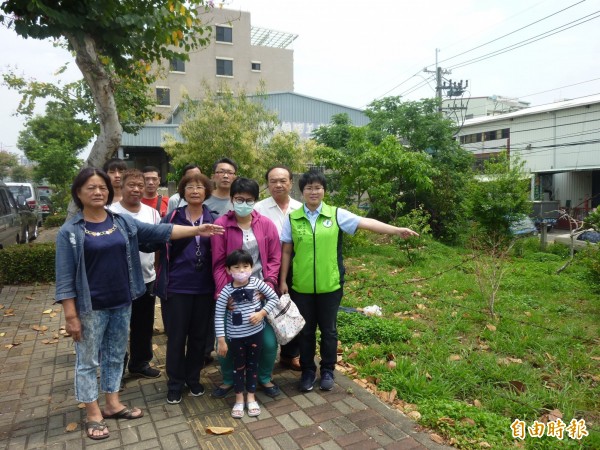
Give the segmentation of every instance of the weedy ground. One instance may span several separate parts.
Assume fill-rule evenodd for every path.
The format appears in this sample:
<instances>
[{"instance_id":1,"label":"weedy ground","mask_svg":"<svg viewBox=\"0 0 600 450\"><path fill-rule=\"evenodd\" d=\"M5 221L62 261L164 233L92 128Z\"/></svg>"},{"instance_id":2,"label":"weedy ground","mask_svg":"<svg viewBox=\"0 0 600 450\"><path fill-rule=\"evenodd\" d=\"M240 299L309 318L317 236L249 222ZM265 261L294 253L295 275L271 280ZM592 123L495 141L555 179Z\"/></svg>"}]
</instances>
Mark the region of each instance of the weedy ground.
<instances>
[{"instance_id":1,"label":"weedy ground","mask_svg":"<svg viewBox=\"0 0 600 450\"><path fill-rule=\"evenodd\" d=\"M396 391L396 398L417 412L418 423L432 430L457 447L469 449L521 447L535 449L578 448L600 449L600 295L590 281L587 268L578 258L560 276L555 273L568 257L567 249L557 244L541 252L536 238L519 241L505 262L506 270L495 305L496 319L490 318L473 270L472 255L468 249L448 246L426 239L410 250L392 239L359 235L348 242L345 248L346 281L343 306L357 308L378 304L383 310L383 317L369 317L356 313L340 312L338 329L345 363L352 365L351 375L374 384L378 391ZM588 434L579 440L568 437L566 429L562 440L552 436L532 437L528 432L523 440L513 438L511 425L516 418L528 426L558 417L568 426L574 418L580 425L584 420Z\"/></svg>"}]
</instances>

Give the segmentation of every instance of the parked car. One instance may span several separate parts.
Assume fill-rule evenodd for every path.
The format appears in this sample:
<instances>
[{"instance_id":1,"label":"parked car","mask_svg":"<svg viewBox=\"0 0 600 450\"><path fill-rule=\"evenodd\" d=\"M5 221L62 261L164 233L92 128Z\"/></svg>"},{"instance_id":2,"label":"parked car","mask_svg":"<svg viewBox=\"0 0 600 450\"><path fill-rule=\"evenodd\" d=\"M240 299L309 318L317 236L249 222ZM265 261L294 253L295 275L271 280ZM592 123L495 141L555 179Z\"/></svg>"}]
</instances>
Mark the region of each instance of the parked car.
<instances>
[{"instance_id":1,"label":"parked car","mask_svg":"<svg viewBox=\"0 0 600 450\"><path fill-rule=\"evenodd\" d=\"M21 222L19 213L16 202L9 188L2 182L0 182L0 249L4 248L17 243L20 241Z\"/></svg>"},{"instance_id":2,"label":"parked car","mask_svg":"<svg viewBox=\"0 0 600 450\"><path fill-rule=\"evenodd\" d=\"M510 230L513 236L519 237L532 236L538 236L538 230L533 220L528 216L523 214L518 216L510 225Z\"/></svg>"},{"instance_id":3,"label":"parked car","mask_svg":"<svg viewBox=\"0 0 600 450\"><path fill-rule=\"evenodd\" d=\"M42 225L43 219L41 204L37 187L33 182L7 182L6 184L11 191L16 202L21 218L21 224L20 243L26 243L37 238L39 229Z\"/></svg>"},{"instance_id":4,"label":"parked car","mask_svg":"<svg viewBox=\"0 0 600 450\"><path fill-rule=\"evenodd\" d=\"M40 207L42 214L42 216L44 220L50 215L54 213L54 208L49 196L41 194L40 197Z\"/></svg>"}]
</instances>

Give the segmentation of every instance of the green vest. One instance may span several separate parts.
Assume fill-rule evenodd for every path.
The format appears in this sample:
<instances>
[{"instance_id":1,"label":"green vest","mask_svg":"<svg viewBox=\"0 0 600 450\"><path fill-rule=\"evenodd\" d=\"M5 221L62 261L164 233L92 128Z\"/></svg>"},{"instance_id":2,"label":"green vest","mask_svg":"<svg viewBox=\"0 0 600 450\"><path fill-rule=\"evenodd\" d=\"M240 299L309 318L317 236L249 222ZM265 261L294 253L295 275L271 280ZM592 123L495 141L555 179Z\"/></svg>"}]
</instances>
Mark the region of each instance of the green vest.
<instances>
[{"instance_id":1,"label":"green vest","mask_svg":"<svg viewBox=\"0 0 600 450\"><path fill-rule=\"evenodd\" d=\"M343 283L344 269L342 261L342 238L343 234L337 222L337 208L322 203L322 207L313 232L310 222L304 211L304 207L294 211L289 215L290 219L294 255L292 261L292 289L298 293L311 294L329 293L340 289Z\"/></svg>"}]
</instances>

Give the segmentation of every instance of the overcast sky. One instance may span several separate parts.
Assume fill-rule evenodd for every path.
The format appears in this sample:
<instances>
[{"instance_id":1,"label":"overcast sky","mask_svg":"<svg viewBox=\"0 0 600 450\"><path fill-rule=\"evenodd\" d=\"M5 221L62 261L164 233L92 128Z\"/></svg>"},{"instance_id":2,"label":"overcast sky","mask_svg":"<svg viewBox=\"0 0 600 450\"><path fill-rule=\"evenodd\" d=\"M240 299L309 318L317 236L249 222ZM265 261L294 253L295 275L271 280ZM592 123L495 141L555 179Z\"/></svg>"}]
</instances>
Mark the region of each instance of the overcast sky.
<instances>
[{"instance_id":1,"label":"overcast sky","mask_svg":"<svg viewBox=\"0 0 600 450\"><path fill-rule=\"evenodd\" d=\"M535 105L600 93L600 0L456 0L451 2L436 0L382 0L375 2L351 0L232 0L224 2L226 8L251 12L251 25L299 34L293 45L295 92L344 105L363 108L374 99L398 94L411 101L434 96L435 83L432 74L424 73L422 68L435 69L436 48L440 49L438 56L441 68L446 69L498 51L506 51L502 54L453 69L446 79L469 80L469 91L472 96L503 96L521 99ZM25 76L47 81L52 80L54 71L64 62L71 61L72 69L61 76L65 82L81 77L69 54L53 47L51 42L19 39L13 31L0 28L0 69L14 67ZM18 95L2 86L0 90L0 149L17 152L16 142L24 120L13 115L19 100ZM538 41L522 46L534 38Z\"/></svg>"}]
</instances>

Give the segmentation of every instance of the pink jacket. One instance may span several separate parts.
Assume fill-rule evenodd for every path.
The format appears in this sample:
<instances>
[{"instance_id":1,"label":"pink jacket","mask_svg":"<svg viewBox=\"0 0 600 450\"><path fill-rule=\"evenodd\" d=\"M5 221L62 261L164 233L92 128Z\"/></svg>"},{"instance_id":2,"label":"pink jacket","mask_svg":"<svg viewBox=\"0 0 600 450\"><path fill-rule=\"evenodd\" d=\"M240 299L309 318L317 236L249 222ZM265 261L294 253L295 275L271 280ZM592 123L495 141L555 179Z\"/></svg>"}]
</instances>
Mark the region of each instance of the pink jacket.
<instances>
[{"instance_id":1,"label":"pink jacket","mask_svg":"<svg viewBox=\"0 0 600 450\"><path fill-rule=\"evenodd\" d=\"M225 263L227 255L233 251L242 248L242 241L243 237L242 230L238 227L234 212L230 211L216 220L215 224L222 225L225 229L223 235L216 235L211 237L213 272L215 284L215 299L221 290L232 278L227 274ZM277 282L281 263L281 246L277 229L271 220L257 212L253 210L251 226L258 242L264 280L271 278ZM270 283L266 282L272 287Z\"/></svg>"}]
</instances>

